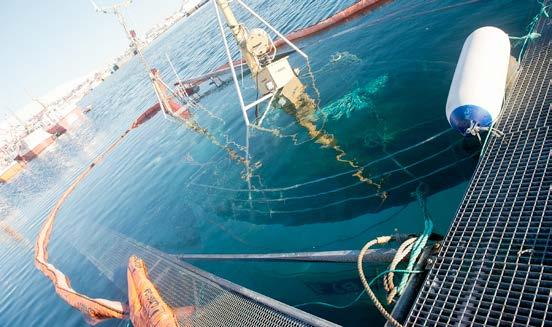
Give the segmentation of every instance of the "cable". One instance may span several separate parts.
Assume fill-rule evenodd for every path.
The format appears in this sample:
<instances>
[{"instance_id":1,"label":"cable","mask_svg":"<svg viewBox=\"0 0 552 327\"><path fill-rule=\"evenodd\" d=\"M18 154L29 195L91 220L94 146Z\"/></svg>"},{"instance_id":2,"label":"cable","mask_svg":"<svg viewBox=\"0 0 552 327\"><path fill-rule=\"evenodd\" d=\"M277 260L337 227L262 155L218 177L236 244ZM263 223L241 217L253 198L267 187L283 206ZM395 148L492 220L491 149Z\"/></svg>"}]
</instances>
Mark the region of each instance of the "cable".
<instances>
[{"instance_id":1,"label":"cable","mask_svg":"<svg viewBox=\"0 0 552 327\"><path fill-rule=\"evenodd\" d=\"M296 305L294 305L294 307L298 308L311 305L316 305L325 306L337 309L345 309L350 307L360 300L362 296L365 292L365 290L362 290L357 296L354 300L349 303L345 305L336 305L324 302L318 301L304 303Z\"/></svg>"},{"instance_id":2,"label":"cable","mask_svg":"<svg viewBox=\"0 0 552 327\"><path fill-rule=\"evenodd\" d=\"M307 185L313 184L351 174L356 172L356 169L347 171L328 176L315 179L303 183L287 186L274 188L256 189L250 191L253 192L279 192L297 189ZM448 128L419 142L413 145L407 147L385 156L374 160L360 167L362 168L366 168L370 166L383 161L392 157L416 148L422 145L430 142L434 140L443 135L454 130L450 128ZM197 186L220 190L224 191L239 192L249 192L250 190L244 189L237 189L233 188L219 187L210 185L195 183L193 184Z\"/></svg>"}]
</instances>

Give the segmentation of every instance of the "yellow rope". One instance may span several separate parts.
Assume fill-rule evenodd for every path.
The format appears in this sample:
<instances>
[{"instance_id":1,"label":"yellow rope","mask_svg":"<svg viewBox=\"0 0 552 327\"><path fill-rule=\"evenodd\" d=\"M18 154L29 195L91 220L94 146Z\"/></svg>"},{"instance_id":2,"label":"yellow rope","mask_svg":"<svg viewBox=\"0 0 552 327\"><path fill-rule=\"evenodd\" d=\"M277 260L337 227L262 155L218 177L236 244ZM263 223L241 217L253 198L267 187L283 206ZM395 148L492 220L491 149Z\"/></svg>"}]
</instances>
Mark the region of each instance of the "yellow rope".
<instances>
[{"instance_id":1,"label":"yellow rope","mask_svg":"<svg viewBox=\"0 0 552 327\"><path fill-rule=\"evenodd\" d=\"M368 282L366 279L363 268L363 258L368 249L375 245L386 244L394 238L391 236L384 236L380 237L368 242L362 249L359 254L357 262L357 267L360 278L363 285L366 291L370 298L373 302L376 307L380 312L388 321L392 325L396 327L403 327L398 321L394 319L390 313L385 309L374 293L370 287Z\"/></svg>"},{"instance_id":2,"label":"yellow rope","mask_svg":"<svg viewBox=\"0 0 552 327\"><path fill-rule=\"evenodd\" d=\"M391 304L393 300L397 293L397 289L395 287L393 277L394 279L394 271L397 265L405 259L411 251L414 243L418 239L415 237L408 239L402 243L389 267L390 272L384 276L384 285L385 289L388 293L387 299L387 303Z\"/></svg>"}]
</instances>

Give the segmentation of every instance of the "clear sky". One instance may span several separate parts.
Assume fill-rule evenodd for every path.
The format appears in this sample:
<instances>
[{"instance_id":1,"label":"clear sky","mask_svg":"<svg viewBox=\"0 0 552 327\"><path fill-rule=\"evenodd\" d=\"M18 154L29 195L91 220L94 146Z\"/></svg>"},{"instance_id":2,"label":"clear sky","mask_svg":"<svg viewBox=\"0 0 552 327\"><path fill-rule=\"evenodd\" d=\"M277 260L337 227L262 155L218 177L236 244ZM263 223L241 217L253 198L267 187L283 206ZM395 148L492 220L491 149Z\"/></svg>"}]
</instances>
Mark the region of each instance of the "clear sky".
<instances>
[{"instance_id":1,"label":"clear sky","mask_svg":"<svg viewBox=\"0 0 552 327\"><path fill-rule=\"evenodd\" d=\"M89 0L2 0L0 4L0 120L4 117L7 107L18 108L31 101L25 93L25 89L34 96L40 96L59 85L85 75L99 68L124 51L128 46L128 41L114 15L96 13ZM129 24L141 35L163 19L179 9L183 0L134 0L130 7L124 11ZM98 5L107 5L119 2L119 0L97 0Z\"/></svg>"}]
</instances>

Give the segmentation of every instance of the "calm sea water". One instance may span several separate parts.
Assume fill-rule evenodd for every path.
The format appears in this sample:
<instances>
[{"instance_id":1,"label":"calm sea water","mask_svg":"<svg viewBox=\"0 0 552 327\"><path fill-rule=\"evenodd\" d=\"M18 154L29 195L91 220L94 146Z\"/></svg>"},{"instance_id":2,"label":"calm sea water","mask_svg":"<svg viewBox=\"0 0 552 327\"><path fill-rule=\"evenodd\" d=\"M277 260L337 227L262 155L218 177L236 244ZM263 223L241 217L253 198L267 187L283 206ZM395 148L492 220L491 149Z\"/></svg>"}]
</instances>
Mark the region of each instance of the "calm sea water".
<instances>
[{"instance_id":1,"label":"calm sea water","mask_svg":"<svg viewBox=\"0 0 552 327\"><path fill-rule=\"evenodd\" d=\"M258 131L250 133L251 157L256 164L250 193L243 177L244 168L208 140L159 115L135 131L77 189L63 207L57 219L50 248L50 260L70 277L74 288L91 296L125 300L123 276L94 258L115 241L104 231L117 231L126 237L170 253L257 253L312 250L357 249L373 237L396 232L417 233L423 229L422 211L412 194L419 186L425 193L437 232L445 234L476 164L479 145L465 140L450 129L443 112L449 85L464 38L477 27L495 25L512 35L521 35L538 6L530 0L463 1L392 0L373 10L298 44L308 53L315 84L310 80L306 63L292 54L291 63L302 68L301 77L309 86L310 95L321 103L317 123L335 136L348 158L366 166L365 173L382 186L381 191L357 181L346 164L337 161L334 152L310 141L305 131L283 112L272 111L266 121L269 128L278 129L285 138ZM21 242L0 234L0 326L71 326L86 325L81 315L57 298L49 281L33 267L32 243L47 213L74 177L130 125L134 118L154 103L155 97L143 68L135 59L94 90L81 104L94 106L86 121L79 129L59 138L56 146L30 164L29 169L12 184L0 186L0 202L3 221L25 237ZM320 300L337 305L349 303L361 290L354 265L249 263L194 263L202 268L291 305ZM183 78L198 75L225 62L221 39L215 24L213 8L208 6L178 25L145 53L150 63L159 68L167 81L176 81L164 56L168 53ZM200 102L215 115L197 111L195 118L221 142L228 143L240 152L247 139L234 87L230 84L213 91ZM260 13L285 33L308 26L353 3L349 0L331 1L282 1L251 1ZM302 308L344 325L383 321L366 297L347 309L339 310L313 305ZM249 101L256 97L253 85L245 75L243 87ZM373 266L367 270L374 275L386 267ZM90 239L101 240L90 246ZM121 324L107 321L106 326ZM244 21L254 21L242 14Z\"/></svg>"}]
</instances>

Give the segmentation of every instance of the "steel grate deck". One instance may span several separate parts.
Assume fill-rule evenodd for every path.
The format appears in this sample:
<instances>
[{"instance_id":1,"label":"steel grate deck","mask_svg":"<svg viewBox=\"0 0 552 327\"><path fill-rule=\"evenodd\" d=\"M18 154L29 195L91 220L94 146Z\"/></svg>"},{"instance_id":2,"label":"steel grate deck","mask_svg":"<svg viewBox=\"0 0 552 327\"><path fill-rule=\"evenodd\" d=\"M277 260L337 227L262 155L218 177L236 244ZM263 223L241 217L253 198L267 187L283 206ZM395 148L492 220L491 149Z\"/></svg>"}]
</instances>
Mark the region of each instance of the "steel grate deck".
<instances>
[{"instance_id":1,"label":"steel grate deck","mask_svg":"<svg viewBox=\"0 0 552 327\"><path fill-rule=\"evenodd\" d=\"M551 86L552 82L552 21L548 18L542 17L535 30L543 35L531 43L520 65L520 72L507 100L496 127L506 134L501 138L491 137L442 247L412 308L405 324L411 326L552 326L552 213L550 205L552 173L550 167L552 140L551 112L552 94Z\"/></svg>"}]
</instances>

